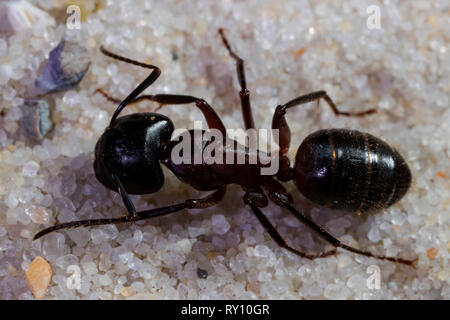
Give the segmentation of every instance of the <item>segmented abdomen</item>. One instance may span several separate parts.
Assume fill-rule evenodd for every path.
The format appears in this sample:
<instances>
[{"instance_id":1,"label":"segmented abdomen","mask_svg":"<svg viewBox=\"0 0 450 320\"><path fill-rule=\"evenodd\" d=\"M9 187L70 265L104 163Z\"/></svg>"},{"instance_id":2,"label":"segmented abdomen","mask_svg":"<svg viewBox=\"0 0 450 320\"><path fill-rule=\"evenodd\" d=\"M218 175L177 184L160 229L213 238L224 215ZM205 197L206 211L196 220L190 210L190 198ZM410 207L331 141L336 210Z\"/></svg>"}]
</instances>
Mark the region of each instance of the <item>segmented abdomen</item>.
<instances>
[{"instance_id":1,"label":"segmented abdomen","mask_svg":"<svg viewBox=\"0 0 450 320\"><path fill-rule=\"evenodd\" d=\"M301 193L315 203L335 209L339 209L362 213L388 207L402 198L408 190L411 183L411 173L405 161L397 151L381 140L369 134L354 130L340 129L330 129L317 131L308 136L303 142L297 152L293 173L293 177Z\"/></svg>"}]
</instances>

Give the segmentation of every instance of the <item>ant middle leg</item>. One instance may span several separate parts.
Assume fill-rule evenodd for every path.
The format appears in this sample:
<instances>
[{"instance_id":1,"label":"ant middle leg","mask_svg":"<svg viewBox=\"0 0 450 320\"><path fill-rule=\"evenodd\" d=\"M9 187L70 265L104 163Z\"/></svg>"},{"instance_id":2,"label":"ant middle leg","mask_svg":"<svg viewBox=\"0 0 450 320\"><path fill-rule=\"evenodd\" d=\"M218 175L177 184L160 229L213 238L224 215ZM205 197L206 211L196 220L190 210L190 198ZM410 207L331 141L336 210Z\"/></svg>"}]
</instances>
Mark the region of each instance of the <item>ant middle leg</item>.
<instances>
[{"instance_id":1,"label":"ant middle leg","mask_svg":"<svg viewBox=\"0 0 450 320\"><path fill-rule=\"evenodd\" d=\"M211 194L203 198L195 199L189 199L177 204L138 212L134 214L129 214L118 218L100 219L94 219L75 221L64 223L50 227L40 231L34 236L33 241L51 232L63 229L73 228L83 226L91 226L113 224L117 224L127 222L133 222L141 220L148 219L169 214L186 209L203 209L214 205L220 202L223 198L227 189L224 187L215 191Z\"/></svg>"},{"instance_id":2,"label":"ant middle leg","mask_svg":"<svg viewBox=\"0 0 450 320\"><path fill-rule=\"evenodd\" d=\"M247 130L255 128L255 126L251 108L250 99L250 93L246 86L246 80L244 66L244 60L237 55L231 48L222 28L221 27L218 31L224 44L230 55L236 62L236 67L237 71L238 79L241 89L240 94L239 92L241 102L243 118L244 118L244 123Z\"/></svg>"}]
</instances>

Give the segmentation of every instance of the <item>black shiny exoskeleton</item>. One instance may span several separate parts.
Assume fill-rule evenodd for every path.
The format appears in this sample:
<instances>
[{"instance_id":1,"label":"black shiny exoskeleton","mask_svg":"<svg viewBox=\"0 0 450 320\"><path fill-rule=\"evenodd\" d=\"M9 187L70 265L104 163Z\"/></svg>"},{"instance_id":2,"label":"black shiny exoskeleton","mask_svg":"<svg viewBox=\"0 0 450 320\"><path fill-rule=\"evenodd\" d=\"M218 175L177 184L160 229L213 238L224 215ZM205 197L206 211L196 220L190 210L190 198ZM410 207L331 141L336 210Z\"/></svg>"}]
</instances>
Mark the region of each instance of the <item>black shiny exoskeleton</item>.
<instances>
[{"instance_id":1,"label":"black shiny exoskeleton","mask_svg":"<svg viewBox=\"0 0 450 320\"><path fill-rule=\"evenodd\" d=\"M117 190L116 182L111 177L110 171L116 173L118 179L125 187L128 194L144 194L153 193L159 190L164 184L164 177L160 164L159 153L163 145L169 141L174 130L174 127L170 119L160 114L140 113L121 117L116 120L112 129L106 130L97 143L95 149L95 156L94 169L98 180L107 187L113 190Z\"/></svg>"},{"instance_id":2,"label":"black shiny exoskeleton","mask_svg":"<svg viewBox=\"0 0 450 320\"><path fill-rule=\"evenodd\" d=\"M35 239L53 231L65 228L137 221L167 214L190 208L205 208L216 204L222 200L228 184L239 184L245 192L244 202L256 216L277 244L300 256L312 259L336 254L336 250L318 254L304 253L288 244L261 210L268 205L269 200L288 210L332 245L363 255L410 265L413 261L377 255L348 246L342 243L295 208L292 198L280 182L293 180L302 194L315 203L334 209L341 209L361 214L389 207L403 197L411 184L411 174L406 163L399 153L387 144L374 136L354 130L339 129L321 130L313 133L306 138L298 149L293 168L287 155L290 145L291 135L285 116L288 109L310 102L324 99L336 115L361 116L376 112L372 109L357 113L340 112L324 90L301 96L277 107L272 118L272 129L279 129L279 168L275 175L261 175L262 162L238 164L224 164L201 162L197 164L175 163L171 157L172 152L181 140L170 140L175 127L170 119L158 113L137 113L117 118L126 105L144 100L154 101L161 105L194 103L203 114L210 128L219 130L226 137L225 127L217 114L206 101L192 96L163 94L153 95L139 95L159 77L160 69L155 66L138 62L112 53L102 48L102 53L112 58L153 70L151 74L128 96L122 101L112 98L100 89L99 90L107 99L120 103L111 119L110 123L96 145L94 168L97 179L107 187L120 193L128 214L118 218L85 220L66 223L47 228L36 234ZM146 194L156 192L165 184L161 164L165 165L182 181L199 190L213 192L204 198L192 199L165 207L137 212L128 194ZM222 30L218 31L230 55L237 63L238 78L241 88L240 95L243 117L246 129L255 128L250 103L249 92L246 85L243 60L232 51ZM226 154L236 158L241 151L248 155L249 149L235 149L233 145L226 144L220 151L227 160ZM268 155L257 149L258 159ZM192 140L196 131L190 129L189 134Z\"/></svg>"},{"instance_id":3,"label":"black shiny exoskeleton","mask_svg":"<svg viewBox=\"0 0 450 320\"><path fill-rule=\"evenodd\" d=\"M411 175L407 165L399 153L384 142L372 135L354 130L336 129L317 131L307 137L299 148L295 160L293 178L301 193L310 200L320 205L335 209L341 209L361 214L389 207L403 197L411 184Z\"/></svg>"}]
</instances>

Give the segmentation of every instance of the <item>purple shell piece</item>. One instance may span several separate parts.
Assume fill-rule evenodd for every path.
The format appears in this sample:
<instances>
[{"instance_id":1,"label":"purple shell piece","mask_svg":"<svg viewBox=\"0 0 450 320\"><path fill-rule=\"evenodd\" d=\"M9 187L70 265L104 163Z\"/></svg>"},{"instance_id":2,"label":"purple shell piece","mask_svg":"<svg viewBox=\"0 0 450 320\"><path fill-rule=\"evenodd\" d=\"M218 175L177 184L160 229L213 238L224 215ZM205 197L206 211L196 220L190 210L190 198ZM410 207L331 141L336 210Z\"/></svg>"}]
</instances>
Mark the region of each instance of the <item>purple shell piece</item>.
<instances>
[{"instance_id":1,"label":"purple shell piece","mask_svg":"<svg viewBox=\"0 0 450 320\"><path fill-rule=\"evenodd\" d=\"M48 59L34 85L43 93L50 93L69 90L75 87L81 80L83 78L89 67L90 63L87 53L87 49L78 45L77 43L67 41L63 38L56 48L51 51Z\"/></svg>"}]
</instances>

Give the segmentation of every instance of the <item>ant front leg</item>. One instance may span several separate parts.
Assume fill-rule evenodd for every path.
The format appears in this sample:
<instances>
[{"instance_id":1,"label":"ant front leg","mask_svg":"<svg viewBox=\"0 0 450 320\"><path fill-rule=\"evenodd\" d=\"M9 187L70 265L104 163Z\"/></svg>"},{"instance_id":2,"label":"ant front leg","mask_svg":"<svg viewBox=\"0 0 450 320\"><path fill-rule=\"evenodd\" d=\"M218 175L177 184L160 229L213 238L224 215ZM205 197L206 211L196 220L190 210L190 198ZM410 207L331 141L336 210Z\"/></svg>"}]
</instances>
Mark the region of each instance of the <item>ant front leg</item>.
<instances>
[{"instance_id":1,"label":"ant front leg","mask_svg":"<svg viewBox=\"0 0 450 320\"><path fill-rule=\"evenodd\" d=\"M130 217L136 217L137 215L136 209L124 187L120 181L118 177L114 172L113 169L106 165L106 168L113 182L116 186L120 195L121 195L122 199Z\"/></svg>"},{"instance_id":2,"label":"ant front leg","mask_svg":"<svg viewBox=\"0 0 450 320\"><path fill-rule=\"evenodd\" d=\"M120 103L113 115L110 122L108 128L111 128L114 122L122 110L140 94L153 83L157 80L161 73L161 70L156 66L139 62L119 55L113 53L107 50L101 45L100 51L105 55L114 59L145 68L152 69L151 74L141 83L122 101Z\"/></svg>"},{"instance_id":3,"label":"ant front leg","mask_svg":"<svg viewBox=\"0 0 450 320\"><path fill-rule=\"evenodd\" d=\"M117 224L127 222L133 222L161 216L169 214L186 209L204 209L219 203L223 198L226 191L226 187L216 190L216 191L204 198L196 199L189 199L181 203L164 207L143 211L137 212L117 218L103 219L93 219L69 222L53 226L45 229L39 232L34 236L33 241L51 232L63 229L72 228L83 226L91 226L113 224Z\"/></svg>"},{"instance_id":4,"label":"ant front leg","mask_svg":"<svg viewBox=\"0 0 450 320\"><path fill-rule=\"evenodd\" d=\"M241 88L240 95L242 110L244 121L245 126L247 130L251 128L251 129L255 128L251 107L250 100L250 93L246 86L246 80L244 66L244 60L234 53L230 46L226 37L225 36L223 29L219 29L218 31L224 44L230 55L236 62L236 66L238 78L239 83Z\"/></svg>"},{"instance_id":5,"label":"ant front leg","mask_svg":"<svg viewBox=\"0 0 450 320\"><path fill-rule=\"evenodd\" d=\"M290 162L286 155L289 149L291 140L291 133L285 117L287 109L307 103L315 101L319 101L323 98L327 103L334 113L336 115L360 117L376 112L376 109L371 109L360 112L347 112L339 111L335 104L325 91L317 91L296 98L283 105L278 105L274 113L272 121L272 129L279 130L280 163L280 169L277 178L282 181L287 181L291 179L291 173Z\"/></svg>"}]
</instances>

